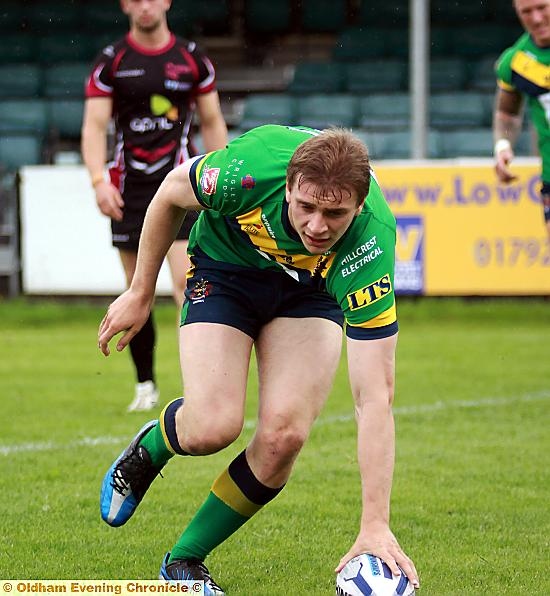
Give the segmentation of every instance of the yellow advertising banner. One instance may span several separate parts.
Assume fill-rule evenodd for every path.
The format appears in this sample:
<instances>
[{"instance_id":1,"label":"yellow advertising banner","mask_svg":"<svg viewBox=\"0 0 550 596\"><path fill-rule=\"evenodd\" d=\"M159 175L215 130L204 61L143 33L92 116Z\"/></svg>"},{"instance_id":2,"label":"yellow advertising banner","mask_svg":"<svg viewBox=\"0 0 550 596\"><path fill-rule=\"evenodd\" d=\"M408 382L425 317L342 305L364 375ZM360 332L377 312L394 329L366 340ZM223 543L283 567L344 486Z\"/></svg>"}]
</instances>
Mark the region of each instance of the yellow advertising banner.
<instances>
[{"instance_id":1,"label":"yellow advertising banner","mask_svg":"<svg viewBox=\"0 0 550 596\"><path fill-rule=\"evenodd\" d=\"M397 219L396 274L395 286L397 292L438 296L451 295L550 295L550 245L544 224L540 195L540 162L533 158L514 161L513 169L519 178L508 186L497 183L491 159L420 162L382 162L374 165L374 172Z\"/></svg>"}]
</instances>

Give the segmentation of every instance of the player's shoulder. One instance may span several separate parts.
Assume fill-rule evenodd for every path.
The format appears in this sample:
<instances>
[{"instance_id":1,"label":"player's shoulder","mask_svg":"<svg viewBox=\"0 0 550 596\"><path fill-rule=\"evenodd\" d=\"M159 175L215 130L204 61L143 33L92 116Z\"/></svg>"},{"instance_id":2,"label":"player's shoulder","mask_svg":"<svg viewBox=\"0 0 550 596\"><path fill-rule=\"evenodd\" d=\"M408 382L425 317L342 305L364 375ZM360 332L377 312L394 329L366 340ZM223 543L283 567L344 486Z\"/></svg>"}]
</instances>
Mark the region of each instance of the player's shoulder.
<instances>
[{"instance_id":1,"label":"player's shoulder","mask_svg":"<svg viewBox=\"0 0 550 596\"><path fill-rule=\"evenodd\" d=\"M295 149L299 145L313 136L318 135L320 131L306 127L285 125L266 124L254 128L248 131L243 135L240 138L245 142L263 145L273 152L273 156L276 157L276 149L287 148Z\"/></svg>"},{"instance_id":2,"label":"player's shoulder","mask_svg":"<svg viewBox=\"0 0 550 596\"><path fill-rule=\"evenodd\" d=\"M116 56L120 54L121 51L126 51L126 42L124 38L114 40L103 47L98 51L92 64L92 69L95 70L99 65L108 66L113 63Z\"/></svg>"},{"instance_id":3,"label":"player's shoulder","mask_svg":"<svg viewBox=\"0 0 550 596\"><path fill-rule=\"evenodd\" d=\"M121 38L116 39L104 46L100 51L100 56L107 59L111 59L115 57L122 49L126 50L130 47L125 36Z\"/></svg>"},{"instance_id":4,"label":"player's shoulder","mask_svg":"<svg viewBox=\"0 0 550 596\"><path fill-rule=\"evenodd\" d=\"M205 55L206 53L203 47L197 42L193 40L177 35L175 35L175 42L174 46L178 49L182 49L191 54Z\"/></svg>"},{"instance_id":5,"label":"player's shoulder","mask_svg":"<svg viewBox=\"0 0 550 596\"><path fill-rule=\"evenodd\" d=\"M179 35L174 34L175 41L175 45L178 47L183 48L189 51L195 49L197 46L196 42L195 42L184 37Z\"/></svg>"},{"instance_id":6,"label":"player's shoulder","mask_svg":"<svg viewBox=\"0 0 550 596\"><path fill-rule=\"evenodd\" d=\"M303 142L303 138L289 140L287 127L276 125L264 125L249 130L231 140L225 148L208 153L202 163L198 164L198 168L211 168L214 163L216 168L224 169L244 166L255 181L254 186L257 188L268 184L282 173L283 177L289 161L297 146ZM249 189L253 188L246 179L243 188Z\"/></svg>"},{"instance_id":7,"label":"player's shoulder","mask_svg":"<svg viewBox=\"0 0 550 596\"><path fill-rule=\"evenodd\" d=\"M396 219L386 199L375 175L373 171L371 176L371 180L368 194L361 215L373 218L373 221L387 229L391 233L395 233L396 225Z\"/></svg>"},{"instance_id":8,"label":"player's shoulder","mask_svg":"<svg viewBox=\"0 0 550 596\"><path fill-rule=\"evenodd\" d=\"M507 67L509 66L514 56L518 52L525 51L531 44L531 39L528 33L523 33L512 45L504 49L499 56L496 61L496 68Z\"/></svg>"}]
</instances>

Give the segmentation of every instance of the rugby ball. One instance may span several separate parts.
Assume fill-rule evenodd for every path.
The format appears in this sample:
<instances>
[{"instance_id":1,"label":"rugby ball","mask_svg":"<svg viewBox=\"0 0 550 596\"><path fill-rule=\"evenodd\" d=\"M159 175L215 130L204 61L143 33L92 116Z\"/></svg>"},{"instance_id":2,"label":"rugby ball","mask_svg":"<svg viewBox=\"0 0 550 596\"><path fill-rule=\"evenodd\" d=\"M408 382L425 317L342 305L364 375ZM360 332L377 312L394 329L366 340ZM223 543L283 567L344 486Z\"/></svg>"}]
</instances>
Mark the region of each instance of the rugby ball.
<instances>
[{"instance_id":1,"label":"rugby ball","mask_svg":"<svg viewBox=\"0 0 550 596\"><path fill-rule=\"evenodd\" d=\"M351 559L337 575L336 582L336 596L410 596L415 594L414 588L403 571L399 576L393 576L390 567L379 558L369 554L362 554Z\"/></svg>"}]
</instances>

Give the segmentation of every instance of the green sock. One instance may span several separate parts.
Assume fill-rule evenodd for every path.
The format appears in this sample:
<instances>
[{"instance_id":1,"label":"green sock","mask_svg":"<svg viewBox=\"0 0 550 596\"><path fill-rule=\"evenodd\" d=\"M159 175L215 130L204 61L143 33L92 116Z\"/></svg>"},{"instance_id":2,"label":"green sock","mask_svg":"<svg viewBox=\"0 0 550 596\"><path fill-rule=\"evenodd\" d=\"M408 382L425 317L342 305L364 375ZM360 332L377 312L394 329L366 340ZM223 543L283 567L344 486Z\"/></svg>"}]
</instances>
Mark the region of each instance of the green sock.
<instances>
[{"instance_id":1,"label":"green sock","mask_svg":"<svg viewBox=\"0 0 550 596\"><path fill-rule=\"evenodd\" d=\"M141 440L139 444L145 447L151 458L153 465L158 468L162 467L175 455L167 446L162 431L160 422L149 430L145 436Z\"/></svg>"},{"instance_id":2,"label":"green sock","mask_svg":"<svg viewBox=\"0 0 550 596\"><path fill-rule=\"evenodd\" d=\"M178 559L196 558L203 561L213 549L224 541L278 494L284 487L274 488L268 487L261 483L254 475L248 464L244 450L215 481L207 498L187 527L171 551L169 562Z\"/></svg>"},{"instance_id":3,"label":"green sock","mask_svg":"<svg viewBox=\"0 0 550 596\"><path fill-rule=\"evenodd\" d=\"M171 551L169 563L175 560L193 558L204 560L210 551L241 527L249 518L239 514L210 492L207 498L178 541Z\"/></svg>"}]
</instances>

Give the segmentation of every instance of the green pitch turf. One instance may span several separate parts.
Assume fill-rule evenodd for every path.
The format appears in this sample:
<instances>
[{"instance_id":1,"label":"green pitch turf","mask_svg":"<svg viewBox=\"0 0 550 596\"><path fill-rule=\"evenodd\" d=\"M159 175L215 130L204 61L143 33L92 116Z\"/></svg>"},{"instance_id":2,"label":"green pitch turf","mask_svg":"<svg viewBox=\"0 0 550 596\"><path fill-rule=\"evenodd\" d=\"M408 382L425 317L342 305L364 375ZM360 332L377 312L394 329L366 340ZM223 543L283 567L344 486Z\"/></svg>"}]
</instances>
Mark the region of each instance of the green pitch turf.
<instances>
[{"instance_id":1,"label":"green pitch turf","mask_svg":"<svg viewBox=\"0 0 550 596\"><path fill-rule=\"evenodd\" d=\"M550 302L542 300L401 300L398 308L401 329L398 349L396 402L397 454L392 503L392 529L421 572L421 596L502 594L550 595ZM214 478L245 445L252 432L255 410L256 375L251 373L246 427L241 438L224 452L204 458L174 458L150 490L135 517L125 526L114 530L99 520L98 493L104 472L140 426L153 416L124 411L132 398L133 382L128 353L102 357L96 347L96 333L105 305L76 302L24 301L0 302L0 579L156 579L164 551L169 549L207 493ZM293 477L279 497L212 554L207 561L214 578L233 596L333 595L334 567L356 538L360 508L352 402L343 359L331 396L296 466ZM166 302L157 307L159 349L157 364L162 403L181 395L174 308Z\"/></svg>"}]
</instances>

